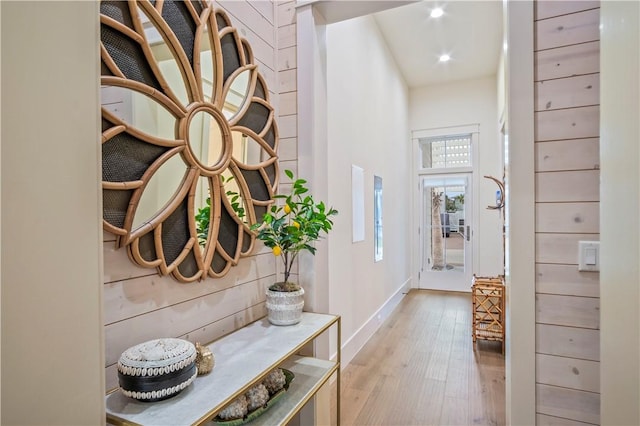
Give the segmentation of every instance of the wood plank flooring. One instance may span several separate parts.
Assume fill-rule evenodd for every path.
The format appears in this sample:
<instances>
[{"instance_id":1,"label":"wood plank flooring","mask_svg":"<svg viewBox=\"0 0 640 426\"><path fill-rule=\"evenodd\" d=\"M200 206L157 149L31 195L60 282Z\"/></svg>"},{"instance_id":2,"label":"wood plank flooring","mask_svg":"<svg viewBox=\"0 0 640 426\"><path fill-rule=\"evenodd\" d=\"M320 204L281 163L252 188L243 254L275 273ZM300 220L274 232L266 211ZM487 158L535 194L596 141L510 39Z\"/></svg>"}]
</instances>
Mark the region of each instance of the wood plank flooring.
<instances>
[{"instance_id":1,"label":"wood plank flooring","mask_svg":"<svg viewBox=\"0 0 640 426\"><path fill-rule=\"evenodd\" d=\"M411 290L396 309L366 345L342 372L341 424L346 426L379 425L383 426L402 425L505 425L504 358L501 353L500 342L477 341L475 351L471 335L471 294L422 290ZM332 419L336 419L334 406Z\"/></svg>"}]
</instances>

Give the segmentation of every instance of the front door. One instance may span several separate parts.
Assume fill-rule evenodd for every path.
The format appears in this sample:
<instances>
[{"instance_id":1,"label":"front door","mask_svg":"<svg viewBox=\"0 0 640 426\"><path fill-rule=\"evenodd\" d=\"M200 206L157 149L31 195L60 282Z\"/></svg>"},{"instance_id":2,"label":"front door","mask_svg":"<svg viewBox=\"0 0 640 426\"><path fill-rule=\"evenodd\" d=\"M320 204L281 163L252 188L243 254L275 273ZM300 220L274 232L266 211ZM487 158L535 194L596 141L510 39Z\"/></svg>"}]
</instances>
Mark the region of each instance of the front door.
<instances>
[{"instance_id":1,"label":"front door","mask_svg":"<svg viewBox=\"0 0 640 426\"><path fill-rule=\"evenodd\" d=\"M471 242L471 173L466 173L455 174L420 176L421 224L419 229L421 252L419 276L420 288L453 291L469 291L472 277Z\"/></svg>"}]
</instances>

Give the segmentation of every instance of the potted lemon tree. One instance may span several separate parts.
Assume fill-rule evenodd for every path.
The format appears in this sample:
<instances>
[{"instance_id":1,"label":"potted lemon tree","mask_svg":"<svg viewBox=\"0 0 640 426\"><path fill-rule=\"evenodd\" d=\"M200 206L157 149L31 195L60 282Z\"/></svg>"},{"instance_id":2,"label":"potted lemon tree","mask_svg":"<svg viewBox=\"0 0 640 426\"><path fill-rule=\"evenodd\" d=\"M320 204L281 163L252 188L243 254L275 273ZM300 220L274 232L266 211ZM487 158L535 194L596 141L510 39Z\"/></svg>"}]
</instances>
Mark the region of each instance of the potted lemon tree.
<instances>
[{"instance_id":1,"label":"potted lemon tree","mask_svg":"<svg viewBox=\"0 0 640 426\"><path fill-rule=\"evenodd\" d=\"M273 198L284 200L280 205L274 205L264 214L262 221L253 225L251 229L257 232L257 238L263 241L282 262L284 279L273 284L268 288L266 303L269 321L276 325L292 325L300 322L304 301L304 289L296 282L290 281L291 271L295 260L300 252L305 251L315 254L316 250L313 243L331 230L333 223L331 218L339 213L331 207L327 208L323 202L316 202L310 194L304 179L295 179L292 171L285 169L285 173L292 182L291 192L287 195L277 195Z\"/></svg>"}]
</instances>

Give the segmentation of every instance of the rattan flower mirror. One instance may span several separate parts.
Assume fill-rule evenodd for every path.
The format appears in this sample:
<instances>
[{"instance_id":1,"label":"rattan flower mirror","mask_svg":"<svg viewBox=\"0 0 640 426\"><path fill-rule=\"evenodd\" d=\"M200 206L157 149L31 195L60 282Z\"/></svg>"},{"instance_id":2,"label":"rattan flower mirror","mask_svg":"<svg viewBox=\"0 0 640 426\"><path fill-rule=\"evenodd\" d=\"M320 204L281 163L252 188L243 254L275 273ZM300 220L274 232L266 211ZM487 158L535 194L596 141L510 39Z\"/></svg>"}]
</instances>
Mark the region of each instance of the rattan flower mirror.
<instances>
[{"instance_id":1,"label":"rattan flower mirror","mask_svg":"<svg viewBox=\"0 0 640 426\"><path fill-rule=\"evenodd\" d=\"M104 230L117 235L116 247L127 247L130 258L139 265L157 269L161 275L170 275L182 282L222 276L243 257L252 251L255 237L248 227L259 220L272 202L277 186L278 169L277 156L278 132L265 80L258 71L249 43L240 36L225 13L202 1L101 1L102 178Z\"/></svg>"}]
</instances>

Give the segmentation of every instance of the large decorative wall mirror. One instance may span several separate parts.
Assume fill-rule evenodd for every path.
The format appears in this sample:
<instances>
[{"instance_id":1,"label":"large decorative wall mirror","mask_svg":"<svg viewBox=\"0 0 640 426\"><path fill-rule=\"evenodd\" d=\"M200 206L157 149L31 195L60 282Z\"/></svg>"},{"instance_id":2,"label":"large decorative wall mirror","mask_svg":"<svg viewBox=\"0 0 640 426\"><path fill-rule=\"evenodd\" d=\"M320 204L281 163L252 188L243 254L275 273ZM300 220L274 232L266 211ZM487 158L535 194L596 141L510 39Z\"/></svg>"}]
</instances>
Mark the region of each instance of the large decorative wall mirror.
<instances>
[{"instance_id":1,"label":"large decorative wall mirror","mask_svg":"<svg viewBox=\"0 0 640 426\"><path fill-rule=\"evenodd\" d=\"M255 237L248 227L260 219L273 200L278 181L277 145L278 132L265 80L258 71L249 42L239 36L226 14L201 1L101 1L102 177L104 230L117 235L117 247L127 247L130 259L141 266L155 268L163 275L171 275L182 282L222 276L243 257L252 251Z\"/></svg>"}]
</instances>

